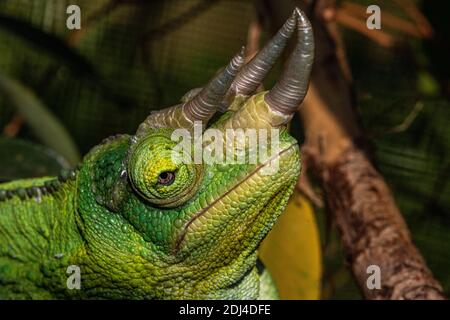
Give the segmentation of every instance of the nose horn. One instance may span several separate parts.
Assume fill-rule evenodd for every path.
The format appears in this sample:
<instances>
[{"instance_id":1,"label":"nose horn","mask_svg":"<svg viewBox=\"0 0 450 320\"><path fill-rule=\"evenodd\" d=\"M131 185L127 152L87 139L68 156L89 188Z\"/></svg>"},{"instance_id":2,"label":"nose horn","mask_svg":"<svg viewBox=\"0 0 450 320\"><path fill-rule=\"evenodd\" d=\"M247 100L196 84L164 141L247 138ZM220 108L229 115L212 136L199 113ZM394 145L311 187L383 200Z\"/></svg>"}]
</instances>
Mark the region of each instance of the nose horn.
<instances>
[{"instance_id":1,"label":"nose horn","mask_svg":"<svg viewBox=\"0 0 450 320\"><path fill-rule=\"evenodd\" d=\"M266 94L264 98L266 102L272 110L277 111L285 115L290 115L294 113L305 97L309 82L310 74L314 58L314 39L311 25L307 17L300 9L296 8L295 12L297 16L297 43L289 59L285 69L280 78L273 88Z\"/></svg>"},{"instance_id":2,"label":"nose horn","mask_svg":"<svg viewBox=\"0 0 450 320\"><path fill-rule=\"evenodd\" d=\"M295 9L291 16L273 38L256 54L254 58L243 67L239 72L230 87L228 95L232 93L236 94L249 95L255 91L261 83L262 81L278 59L285 47L287 42L295 29L296 23L296 12Z\"/></svg>"}]
</instances>

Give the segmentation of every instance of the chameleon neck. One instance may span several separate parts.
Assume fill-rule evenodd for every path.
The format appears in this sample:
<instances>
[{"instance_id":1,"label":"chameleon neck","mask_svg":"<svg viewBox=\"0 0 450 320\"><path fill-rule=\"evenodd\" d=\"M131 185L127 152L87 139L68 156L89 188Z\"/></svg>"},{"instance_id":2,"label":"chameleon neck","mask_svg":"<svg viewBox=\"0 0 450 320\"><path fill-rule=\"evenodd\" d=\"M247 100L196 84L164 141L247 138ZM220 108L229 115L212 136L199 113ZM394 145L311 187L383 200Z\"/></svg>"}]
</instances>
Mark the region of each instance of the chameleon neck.
<instances>
[{"instance_id":1,"label":"chameleon neck","mask_svg":"<svg viewBox=\"0 0 450 320\"><path fill-rule=\"evenodd\" d=\"M0 298L22 298L45 299L58 297L58 290L43 291L42 288L58 288L61 292L66 286L67 277L66 270L75 255L79 255L82 250L82 240L78 233L74 207L75 205L76 171L65 171L57 178L46 178L15 181L11 183L0 184Z\"/></svg>"}]
</instances>

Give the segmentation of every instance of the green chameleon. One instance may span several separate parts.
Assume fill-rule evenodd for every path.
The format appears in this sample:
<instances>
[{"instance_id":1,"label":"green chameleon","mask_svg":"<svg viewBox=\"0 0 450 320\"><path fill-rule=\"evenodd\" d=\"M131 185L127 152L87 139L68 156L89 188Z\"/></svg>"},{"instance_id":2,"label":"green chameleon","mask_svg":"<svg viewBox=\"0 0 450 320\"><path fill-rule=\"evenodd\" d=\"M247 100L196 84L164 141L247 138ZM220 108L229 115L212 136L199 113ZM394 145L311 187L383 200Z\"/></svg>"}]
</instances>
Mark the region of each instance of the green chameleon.
<instances>
[{"instance_id":1,"label":"green chameleon","mask_svg":"<svg viewBox=\"0 0 450 320\"><path fill-rule=\"evenodd\" d=\"M108 138L89 152L76 170L62 172L59 176L21 180L0 184L0 299L265 299L277 297L277 292L269 274L258 261L257 252L258 246L284 209L296 183L300 170L300 156L297 142L287 133L286 126L305 96L314 54L314 43L311 25L302 11L297 8L274 37L251 61L244 65L243 50L203 88L189 92L179 105L151 113L133 136L121 135ZM172 133L177 129L192 130L195 120L223 132L227 129L279 129L279 152L260 163L214 164L179 161L172 154L177 141L172 140ZM254 93L283 51L288 40L296 30L297 42L281 77L271 91ZM262 175L262 170L276 160L279 164L278 171L270 175ZM228 110L211 124L215 112L224 107Z\"/></svg>"}]
</instances>

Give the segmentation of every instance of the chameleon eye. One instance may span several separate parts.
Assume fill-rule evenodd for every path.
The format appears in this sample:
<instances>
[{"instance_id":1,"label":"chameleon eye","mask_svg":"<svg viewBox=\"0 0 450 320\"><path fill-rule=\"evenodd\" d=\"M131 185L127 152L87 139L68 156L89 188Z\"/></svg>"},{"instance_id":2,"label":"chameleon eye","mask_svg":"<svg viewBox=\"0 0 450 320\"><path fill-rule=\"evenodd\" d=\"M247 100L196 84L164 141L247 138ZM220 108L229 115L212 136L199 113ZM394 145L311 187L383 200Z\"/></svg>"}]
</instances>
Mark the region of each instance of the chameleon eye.
<instances>
[{"instance_id":1,"label":"chameleon eye","mask_svg":"<svg viewBox=\"0 0 450 320\"><path fill-rule=\"evenodd\" d=\"M158 176L158 182L159 184L168 186L170 185L174 182L175 178L175 172L167 171L163 171L165 172L161 172Z\"/></svg>"},{"instance_id":2,"label":"chameleon eye","mask_svg":"<svg viewBox=\"0 0 450 320\"><path fill-rule=\"evenodd\" d=\"M166 134L162 128L144 137L133 145L128 158L128 170L131 186L142 198L151 203L161 207L172 207L180 205L186 201L197 191L200 184L199 181L203 175L203 166L191 162L187 163L181 161L177 161L178 154L173 148L178 144L170 139L170 132Z\"/></svg>"}]
</instances>

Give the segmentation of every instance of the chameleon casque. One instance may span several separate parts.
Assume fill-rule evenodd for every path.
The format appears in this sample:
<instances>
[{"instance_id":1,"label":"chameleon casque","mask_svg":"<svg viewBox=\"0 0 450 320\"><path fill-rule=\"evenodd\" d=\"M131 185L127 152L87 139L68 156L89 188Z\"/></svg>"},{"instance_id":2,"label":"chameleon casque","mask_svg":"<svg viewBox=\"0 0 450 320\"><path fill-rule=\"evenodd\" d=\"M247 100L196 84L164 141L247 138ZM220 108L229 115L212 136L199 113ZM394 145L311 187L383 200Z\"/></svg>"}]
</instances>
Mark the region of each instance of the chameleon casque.
<instances>
[{"instance_id":1,"label":"chameleon casque","mask_svg":"<svg viewBox=\"0 0 450 320\"><path fill-rule=\"evenodd\" d=\"M300 173L300 154L296 140L288 134L286 127L306 93L314 55L314 43L311 25L303 12L297 8L278 32L254 58L244 65L243 50L203 88L187 94L179 105L151 113L134 135L118 135L107 139L92 149L75 170L63 171L59 176L14 181L0 185L0 299L258 299L277 298L277 293L269 274L258 262L257 251L259 245L284 209ZM280 128L279 152L261 164L202 164L176 163L170 155L175 143L170 134L177 128L192 129L194 120L219 130L242 128ZM279 57L293 33L296 33L296 45L279 80L270 91L254 93ZM72 265L78 266L81 273L81 289L67 288L67 268ZM279 170L273 175L261 175L261 169L276 158L279 162ZM229 109L211 124L211 117L223 107Z\"/></svg>"}]
</instances>

